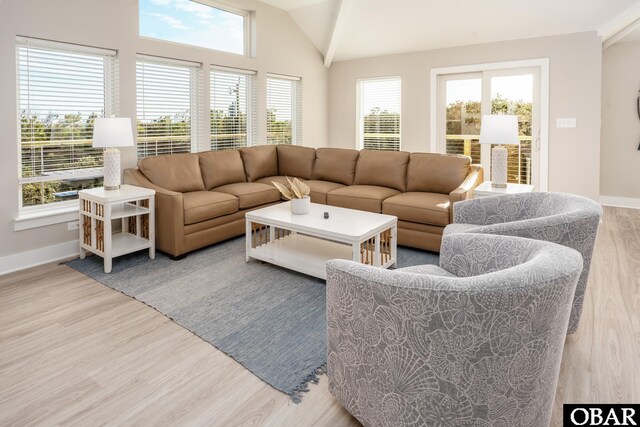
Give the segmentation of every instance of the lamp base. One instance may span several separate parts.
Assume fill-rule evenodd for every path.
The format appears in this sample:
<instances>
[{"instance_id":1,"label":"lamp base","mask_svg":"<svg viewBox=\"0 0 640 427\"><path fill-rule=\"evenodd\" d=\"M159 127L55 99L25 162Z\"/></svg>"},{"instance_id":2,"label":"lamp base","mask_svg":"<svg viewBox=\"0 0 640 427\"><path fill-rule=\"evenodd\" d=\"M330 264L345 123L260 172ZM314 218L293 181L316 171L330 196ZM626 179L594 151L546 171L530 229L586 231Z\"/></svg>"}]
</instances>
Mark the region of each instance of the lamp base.
<instances>
[{"instance_id":1,"label":"lamp base","mask_svg":"<svg viewBox=\"0 0 640 427\"><path fill-rule=\"evenodd\" d=\"M499 188L507 188L507 169L508 149L501 145L492 148L491 169L491 175L492 187Z\"/></svg>"},{"instance_id":2,"label":"lamp base","mask_svg":"<svg viewBox=\"0 0 640 427\"><path fill-rule=\"evenodd\" d=\"M121 182L121 169L120 152L118 148L106 148L104 151L104 179L103 184L106 191L119 190Z\"/></svg>"}]
</instances>

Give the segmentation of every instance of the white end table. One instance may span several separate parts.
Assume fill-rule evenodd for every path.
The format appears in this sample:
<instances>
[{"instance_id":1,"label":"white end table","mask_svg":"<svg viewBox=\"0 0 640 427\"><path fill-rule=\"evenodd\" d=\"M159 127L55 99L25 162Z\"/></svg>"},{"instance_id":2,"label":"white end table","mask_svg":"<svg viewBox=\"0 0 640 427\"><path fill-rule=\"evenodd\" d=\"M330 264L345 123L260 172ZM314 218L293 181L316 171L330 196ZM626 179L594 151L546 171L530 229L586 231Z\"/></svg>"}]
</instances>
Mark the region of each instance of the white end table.
<instances>
[{"instance_id":1,"label":"white end table","mask_svg":"<svg viewBox=\"0 0 640 427\"><path fill-rule=\"evenodd\" d=\"M110 273L112 268L112 258L143 249L148 249L150 258L155 259L155 227L154 204L155 190L128 185L122 185L119 190L106 191L103 187L79 191L80 258L84 260L87 250L104 258L104 273ZM113 233L112 221L121 219L121 231Z\"/></svg>"},{"instance_id":2,"label":"white end table","mask_svg":"<svg viewBox=\"0 0 640 427\"><path fill-rule=\"evenodd\" d=\"M486 181L474 189L473 194L473 198L477 198L490 196L512 194L533 192L536 188L532 185L520 184L516 184L508 183L506 188L496 188L492 187L490 181Z\"/></svg>"}]
</instances>

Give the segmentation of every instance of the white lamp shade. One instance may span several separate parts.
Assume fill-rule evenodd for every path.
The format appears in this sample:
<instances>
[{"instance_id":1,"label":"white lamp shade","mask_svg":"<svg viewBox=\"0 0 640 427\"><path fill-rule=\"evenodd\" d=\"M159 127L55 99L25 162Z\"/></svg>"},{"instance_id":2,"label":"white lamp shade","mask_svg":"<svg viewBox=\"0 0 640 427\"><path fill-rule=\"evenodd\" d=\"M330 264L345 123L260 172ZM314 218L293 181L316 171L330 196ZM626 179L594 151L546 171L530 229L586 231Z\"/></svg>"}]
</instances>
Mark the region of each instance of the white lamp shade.
<instances>
[{"instance_id":1,"label":"white lamp shade","mask_svg":"<svg viewBox=\"0 0 640 427\"><path fill-rule=\"evenodd\" d=\"M518 132L518 116L514 115L483 115L482 119L480 137L479 143L484 144L519 145Z\"/></svg>"},{"instance_id":2,"label":"white lamp shade","mask_svg":"<svg viewBox=\"0 0 640 427\"><path fill-rule=\"evenodd\" d=\"M133 138L130 118L96 118L94 124L93 143L93 147L100 147L104 148L133 146Z\"/></svg>"}]
</instances>

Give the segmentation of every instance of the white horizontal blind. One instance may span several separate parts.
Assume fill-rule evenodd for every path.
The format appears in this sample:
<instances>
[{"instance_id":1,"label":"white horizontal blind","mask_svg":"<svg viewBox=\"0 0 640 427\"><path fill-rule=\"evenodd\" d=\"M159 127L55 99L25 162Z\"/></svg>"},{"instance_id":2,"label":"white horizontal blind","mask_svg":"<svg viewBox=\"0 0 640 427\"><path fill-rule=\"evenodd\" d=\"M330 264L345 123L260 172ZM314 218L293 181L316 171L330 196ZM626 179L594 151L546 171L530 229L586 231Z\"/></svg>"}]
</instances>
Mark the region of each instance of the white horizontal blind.
<instances>
[{"instance_id":1,"label":"white horizontal blind","mask_svg":"<svg viewBox=\"0 0 640 427\"><path fill-rule=\"evenodd\" d=\"M17 90L19 145L19 180L21 195L21 207L37 206L77 198L77 190L102 185L102 150L92 148L94 118L117 114L118 72L116 51L99 49L22 37L16 39Z\"/></svg>"},{"instance_id":2,"label":"white horizontal blind","mask_svg":"<svg viewBox=\"0 0 640 427\"><path fill-rule=\"evenodd\" d=\"M214 68L210 74L210 102L211 150L220 150L233 149L255 144L255 138L257 134L255 115L256 117L255 73L249 72Z\"/></svg>"},{"instance_id":3,"label":"white horizontal blind","mask_svg":"<svg viewBox=\"0 0 640 427\"><path fill-rule=\"evenodd\" d=\"M267 77L267 144L302 144L302 97L301 82L299 78L295 78L271 75Z\"/></svg>"},{"instance_id":4,"label":"white horizontal blind","mask_svg":"<svg viewBox=\"0 0 640 427\"><path fill-rule=\"evenodd\" d=\"M380 150L400 150L401 95L401 78L390 78L366 80L360 81L360 146L365 149Z\"/></svg>"},{"instance_id":5,"label":"white horizontal blind","mask_svg":"<svg viewBox=\"0 0 640 427\"><path fill-rule=\"evenodd\" d=\"M198 151L198 121L201 110L200 104L202 96L201 71L200 64L182 62L144 56L138 56L136 68L137 100L137 150L138 158L168 154Z\"/></svg>"}]
</instances>

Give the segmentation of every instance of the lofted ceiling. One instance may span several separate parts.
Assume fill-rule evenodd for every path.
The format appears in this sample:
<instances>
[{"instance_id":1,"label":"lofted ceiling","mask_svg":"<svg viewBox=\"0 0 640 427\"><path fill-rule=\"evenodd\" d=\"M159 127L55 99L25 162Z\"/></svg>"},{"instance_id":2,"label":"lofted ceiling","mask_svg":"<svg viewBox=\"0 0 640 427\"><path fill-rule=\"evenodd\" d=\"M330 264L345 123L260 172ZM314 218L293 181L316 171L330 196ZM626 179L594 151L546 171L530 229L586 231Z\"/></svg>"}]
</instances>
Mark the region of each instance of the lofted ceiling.
<instances>
[{"instance_id":1,"label":"lofted ceiling","mask_svg":"<svg viewBox=\"0 0 640 427\"><path fill-rule=\"evenodd\" d=\"M624 22L626 12L639 10L640 0L541 0L531 1L497 0L446 0L261 0L271 5L286 10L321 53L330 55L328 62L358 58L474 44L598 30L612 21Z\"/></svg>"}]
</instances>

